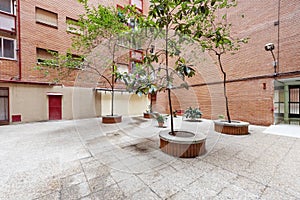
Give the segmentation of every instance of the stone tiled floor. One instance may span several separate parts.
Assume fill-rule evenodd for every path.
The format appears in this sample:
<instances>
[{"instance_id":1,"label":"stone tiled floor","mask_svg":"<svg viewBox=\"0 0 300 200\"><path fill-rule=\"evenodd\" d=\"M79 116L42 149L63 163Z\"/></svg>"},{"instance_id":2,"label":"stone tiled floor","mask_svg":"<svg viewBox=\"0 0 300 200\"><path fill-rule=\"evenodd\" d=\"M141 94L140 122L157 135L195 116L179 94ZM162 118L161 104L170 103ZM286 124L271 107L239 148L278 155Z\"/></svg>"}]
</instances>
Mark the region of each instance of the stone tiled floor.
<instances>
[{"instance_id":1,"label":"stone tiled floor","mask_svg":"<svg viewBox=\"0 0 300 200\"><path fill-rule=\"evenodd\" d=\"M0 199L34 199L38 200L73 199L155 199L279 199L300 199L300 139L262 133L268 127L250 126L250 135L244 136L232 136L224 135L214 132L212 122L206 119L196 123L184 121L180 118L175 119L176 127L196 132L201 132L207 136L207 154L194 159L182 159L169 156L159 150L158 134L162 129L158 128L155 121L144 119L140 117L126 117L121 124L113 125L104 125L100 123L100 119L91 119L24 124L0 127Z\"/></svg>"}]
</instances>

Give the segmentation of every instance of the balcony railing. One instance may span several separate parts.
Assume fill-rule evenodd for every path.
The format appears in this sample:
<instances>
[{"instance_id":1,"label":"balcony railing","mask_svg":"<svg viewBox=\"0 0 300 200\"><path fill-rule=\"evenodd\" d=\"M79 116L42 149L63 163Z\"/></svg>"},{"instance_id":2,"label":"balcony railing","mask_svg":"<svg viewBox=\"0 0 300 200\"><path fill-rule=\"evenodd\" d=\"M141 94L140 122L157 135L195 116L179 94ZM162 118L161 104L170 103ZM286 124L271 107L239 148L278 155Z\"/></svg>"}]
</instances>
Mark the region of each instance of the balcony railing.
<instances>
[{"instance_id":1,"label":"balcony railing","mask_svg":"<svg viewBox=\"0 0 300 200\"><path fill-rule=\"evenodd\" d=\"M11 32L14 33L16 32L16 16L12 14L7 13L0 11L0 30L5 31Z\"/></svg>"}]
</instances>

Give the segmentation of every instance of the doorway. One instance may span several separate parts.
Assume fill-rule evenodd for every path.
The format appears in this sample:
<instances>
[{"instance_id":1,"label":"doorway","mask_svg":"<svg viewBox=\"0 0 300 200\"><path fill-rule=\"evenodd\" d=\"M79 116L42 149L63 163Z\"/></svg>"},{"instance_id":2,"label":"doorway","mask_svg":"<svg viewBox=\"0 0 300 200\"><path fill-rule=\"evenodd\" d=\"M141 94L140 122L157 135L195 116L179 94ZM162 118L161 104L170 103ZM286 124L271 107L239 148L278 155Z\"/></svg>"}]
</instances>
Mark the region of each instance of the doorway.
<instances>
[{"instance_id":1,"label":"doorway","mask_svg":"<svg viewBox=\"0 0 300 200\"><path fill-rule=\"evenodd\" d=\"M61 120L62 118L62 96L60 95L48 95L49 103L49 120Z\"/></svg>"},{"instance_id":2,"label":"doorway","mask_svg":"<svg viewBox=\"0 0 300 200\"><path fill-rule=\"evenodd\" d=\"M284 106L285 102L284 93L284 84L282 82L275 80L274 91L274 123L277 124L278 124L284 121L284 116L285 110Z\"/></svg>"},{"instance_id":3,"label":"doorway","mask_svg":"<svg viewBox=\"0 0 300 200\"><path fill-rule=\"evenodd\" d=\"M0 125L3 124L8 124L9 122L9 88L0 88Z\"/></svg>"},{"instance_id":4,"label":"doorway","mask_svg":"<svg viewBox=\"0 0 300 200\"><path fill-rule=\"evenodd\" d=\"M290 85L289 88L289 118L300 118L300 85Z\"/></svg>"}]
</instances>

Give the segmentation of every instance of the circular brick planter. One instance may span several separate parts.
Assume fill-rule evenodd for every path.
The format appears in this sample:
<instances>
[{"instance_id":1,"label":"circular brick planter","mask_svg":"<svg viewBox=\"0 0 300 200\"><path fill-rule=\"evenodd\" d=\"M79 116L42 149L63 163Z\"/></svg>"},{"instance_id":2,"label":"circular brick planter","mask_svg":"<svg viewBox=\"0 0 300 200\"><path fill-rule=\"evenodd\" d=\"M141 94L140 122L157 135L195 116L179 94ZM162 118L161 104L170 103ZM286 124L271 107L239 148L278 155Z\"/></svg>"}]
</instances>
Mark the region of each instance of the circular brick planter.
<instances>
[{"instance_id":1,"label":"circular brick planter","mask_svg":"<svg viewBox=\"0 0 300 200\"><path fill-rule=\"evenodd\" d=\"M149 118L147 119L153 118L153 113L142 113L144 114L144 118Z\"/></svg>"},{"instance_id":2,"label":"circular brick planter","mask_svg":"<svg viewBox=\"0 0 300 200\"><path fill-rule=\"evenodd\" d=\"M248 122L236 121L232 121L230 124L228 121L222 120L218 120L214 121L214 128L216 132L218 132L231 135L245 135L249 134L248 128L249 124Z\"/></svg>"},{"instance_id":3,"label":"circular brick planter","mask_svg":"<svg viewBox=\"0 0 300 200\"><path fill-rule=\"evenodd\" d=\"M108 124L119 123L122 121L122 116L118 115L112 115L114 116L110 115L106 115L108 116L103 116L102 119L102 123Z\"/></svg>"},{"instance_id":4,"label":"circular brick planter","mask_svg":"<svg viewBox=\"0 0 300 200\"><path fill-rule=\"evenodd\" d=\"M190 132L184 131L175 131L176 135L170 135L170 131L168 130L166 131L162 131L159 133L160 141L160 148L163 152L176 157L185 158L192 158L196 157L205 153L205 143L206 137L202 134L195 134Z\"/></svg>"}]
</instances>

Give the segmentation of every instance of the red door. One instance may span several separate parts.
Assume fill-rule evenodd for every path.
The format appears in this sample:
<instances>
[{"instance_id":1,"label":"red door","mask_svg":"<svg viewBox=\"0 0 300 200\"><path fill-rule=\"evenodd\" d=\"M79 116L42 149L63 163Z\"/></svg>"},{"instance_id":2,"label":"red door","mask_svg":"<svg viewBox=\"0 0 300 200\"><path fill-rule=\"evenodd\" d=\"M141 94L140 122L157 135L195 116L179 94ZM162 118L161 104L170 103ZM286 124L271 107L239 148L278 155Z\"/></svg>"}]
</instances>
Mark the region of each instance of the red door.
<instances>
[{"instance_id":1,"label":"red door","mask_svg":"<svg viewBox=\"0 0 300 200\"><path fill-rule=\"evenodd\" d=\"M49 98L49 120L61 120L62 118L62 102L61 104L62 96L60 95L50 95L48 96Z\"/></svg>"}]
</instances>

